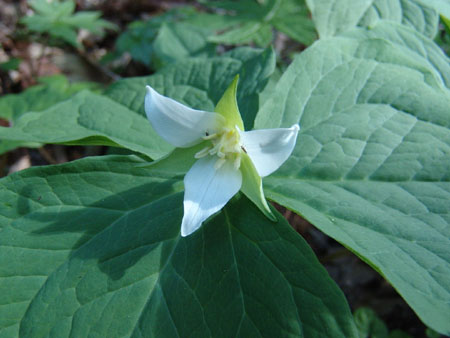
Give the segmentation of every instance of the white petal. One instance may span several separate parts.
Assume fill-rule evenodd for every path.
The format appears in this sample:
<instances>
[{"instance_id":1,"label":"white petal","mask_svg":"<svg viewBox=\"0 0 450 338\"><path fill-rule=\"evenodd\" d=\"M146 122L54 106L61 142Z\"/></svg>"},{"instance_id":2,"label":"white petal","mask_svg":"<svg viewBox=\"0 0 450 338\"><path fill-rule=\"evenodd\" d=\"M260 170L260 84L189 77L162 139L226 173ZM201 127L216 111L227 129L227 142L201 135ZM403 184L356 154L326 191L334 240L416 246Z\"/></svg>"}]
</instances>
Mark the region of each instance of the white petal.
<instances>
[{"instance_id":1,"label":"white petal","mask_svg":"<svg viewBox=\"0 0 450 338\"><path fill-rule=\"evenodd\" d=\"M287 159L291 154L295 146L299 128L299 125L294 125L290 128L263 129L244 132L240 132L241 141L244 148L251 159L259 175L262 177L269 175L280 167Z\"/></svg>"},{"instance_id":2,"label":"white petal","mask_svg":"<svg viewBox=\"0 0 450 338\"><path fill-rule=\"evenodd\" d=\"M159 94L152 87L146 86L147 92L145 99L145 108L146 114L156 132L168 142L177 147L189 147L200 142L202 137L207 133L211 134L214 133L218 126L223 123L223 118L219 114L192 109L172 99Z\"/></svg>"},{"instance_id":3,"label":"white petal","mask_svg":"<svg viewBox=\"0 0 450 338\"><path fill-rule=\"evenodd\" d=\"M232 162L228 161L216 170L214 166L218 158L215 156L208 156L197 161L188 172L184 179L185 190L184 199L184 214L181 227L181 234L183 237L189 235L198 229L205 220L210 216L221 209L240 189L242 182L242 175L240 171L235 169Z\"/></svg>"}]
</instances>

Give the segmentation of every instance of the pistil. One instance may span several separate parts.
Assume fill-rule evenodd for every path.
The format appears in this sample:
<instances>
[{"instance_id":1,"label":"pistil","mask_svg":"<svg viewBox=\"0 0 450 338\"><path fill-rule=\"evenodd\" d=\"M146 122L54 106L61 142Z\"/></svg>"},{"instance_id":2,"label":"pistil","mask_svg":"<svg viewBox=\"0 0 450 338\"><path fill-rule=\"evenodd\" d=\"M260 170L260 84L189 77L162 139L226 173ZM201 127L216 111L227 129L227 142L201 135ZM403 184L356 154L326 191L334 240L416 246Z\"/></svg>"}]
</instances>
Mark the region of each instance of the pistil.
<instances>
[{"instance_id":1,"label":"pistil","mask_svg":"<svg viewBox=\"0 0 450 338\"><path fill-rule=\"evenodd\" d=\"M203 139L211 142L212 143L195 154L195 158L199 159L208 155L213 156L217 156L218 158L214 166L216 170L220 168L228 161L233 161L233 165L236 170L239 169L241 163L242 147L240 143L240 136L237 129L224 128L216 133L204 136Z\"/></svg>"}]
</instances>

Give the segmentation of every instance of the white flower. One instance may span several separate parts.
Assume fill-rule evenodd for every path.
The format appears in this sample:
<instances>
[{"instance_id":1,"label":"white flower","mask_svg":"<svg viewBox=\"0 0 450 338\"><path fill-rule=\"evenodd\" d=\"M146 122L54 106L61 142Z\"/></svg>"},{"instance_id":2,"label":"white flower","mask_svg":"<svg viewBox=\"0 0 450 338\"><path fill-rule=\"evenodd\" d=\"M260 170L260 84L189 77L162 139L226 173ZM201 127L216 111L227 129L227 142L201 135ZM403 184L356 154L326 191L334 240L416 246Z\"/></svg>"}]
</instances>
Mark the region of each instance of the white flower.
<instances>
[{"instance_id":1,"label":"white flower","mask_svg":"<svg viewBox=\"0 0 450 338\"><path fill-rule=\"evenodd\" d=\"M238 77L237 75L217 105L214 113L192 109L158 93L148 85L145 100L145 109L147 116L156 132L164 139L176 147L185 148L192 147L202 143L201 150L194 155L197 160L185 176L184 214L181 226L181 236L187 236L196 231L207 218L218 211L240 190L251 200L272 220L276 219L268 206L263 193L261 177L269 175L280 167L291 154L296 143L299 126L294 124L291 128L282 128L245 131L237 105L236 96Z\"/></svg>"}]
</instances>

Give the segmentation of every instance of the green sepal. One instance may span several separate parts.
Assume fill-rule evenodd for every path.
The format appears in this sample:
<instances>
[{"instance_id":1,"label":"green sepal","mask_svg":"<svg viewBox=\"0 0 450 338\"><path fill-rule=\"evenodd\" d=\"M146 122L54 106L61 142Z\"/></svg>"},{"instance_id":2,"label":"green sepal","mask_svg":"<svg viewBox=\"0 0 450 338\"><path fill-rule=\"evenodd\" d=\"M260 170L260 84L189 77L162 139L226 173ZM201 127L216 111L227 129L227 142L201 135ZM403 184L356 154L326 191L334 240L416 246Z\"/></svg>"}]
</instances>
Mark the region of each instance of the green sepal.
<instances>
[{"instance_id":1,"label":"green sepal","mask_svg":"<svg viewBox=\"0 0 450 338\"><path fill-rule=\"evenodd\" d=\"M441 19L444 24L448 30L449 32L450 30L450 18L444 17L446 16L441 15Z\"/></svg>"},{"instance_id":2,"label":"green sepal","mask_svg":"<svg viewBox=\"0 0 450 338\"><path fill-rule=\"evenodd\" d=\"M151 168L155 172L163 176L170 175L174 176L183 175L188 171L197 160L195 157L195 154L207 146L207 142L204 141L194 146L189 148L176 148L171 152L165 156L161 158L156 161L148 163L149 164L139 165L140 168Z\"/></svg>"},{"instance_id":3,"label":"green sepal","mask_svg":"<svg viewBox=\"0 0 450 338\"><path fill-rule=\"evenodd\" d=\"M215 108L215 112L218 113L224 117L226 121L225 126L233 130L237 125L240 130L244 131L244 126L243 121L240 114L236 98L239 75L236 75L232 82L227 89L218 103Z\"/></svg>"},{"instance_id":4,"label":"green sepal","mask_svg":"<svg viewBox=\"0 0 450 338\"><path fill-rule=\"evenodd\" d=\"M250 158L247 154L243 153L241 159L241 164L240 168L242 175L242 184L241 191L261 210L266 217L273 221L277 221L277 219L270 209L270 208L265 198L264 193L262 187L262 179L259 175Z\"/></svg>"}]
</instances>

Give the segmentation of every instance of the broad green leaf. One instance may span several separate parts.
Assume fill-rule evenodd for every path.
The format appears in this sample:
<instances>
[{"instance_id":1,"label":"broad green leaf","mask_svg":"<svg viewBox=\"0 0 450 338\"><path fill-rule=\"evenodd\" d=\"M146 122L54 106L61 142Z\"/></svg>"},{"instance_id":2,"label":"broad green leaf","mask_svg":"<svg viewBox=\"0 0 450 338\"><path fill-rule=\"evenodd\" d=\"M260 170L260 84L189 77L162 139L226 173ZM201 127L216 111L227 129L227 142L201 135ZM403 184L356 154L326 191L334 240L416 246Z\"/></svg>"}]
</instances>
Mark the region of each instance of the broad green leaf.
<instances>
[{"instance_id":1,"label":"broad green leaf","mask_svg":"<svg viewBox=\"0 0 450 338\"><path fill-rule=\"evenodd\" d=\"M41 143L31 142L20 141L8 140L0 140L0 154L3 154L7 152L15 149L19 147L36 148L37 148L43 145Z\"/></svg>"},{"instance_id":2,"label":"broad green leaf","mask_svg":"<svg viewBox=\"0 0 450 338\"><path fill-rule=\"evenodd\" d=\"M168 144L160 142L146 118L133 112L112 100L106 97L92 93L87 90L79 93L69 100L60 103L42 112L29 112L16 120L14 126L8 128L0 127L0 138L13 141L89 145L107 145L124 147L134 151L142 153L152 158L161 157L172 149Z\"/></svg>"},{"instance_id":3,"label":"broad green leaf","mask_svg":"<svg viewBox=\"0 0 450 338\"><path fill-rule=\"evenodd\" d=\"M272 26L296 40L305 44L311 44L315 39L315 32L304 0L272 0L262 1L244 0L242 1L217 1L206 3L209 6L228 11L229 15L216 15L229 23L218 35L211 36L210 41L218 43L230 44L255 43L260 46L267 46L272 40Z\"/></svg>"},{"instance_id":4,"label":"broad green leaf","mask_svg":"<svg viewBox=\"0 0 450 338\"><path fill-rule=\"evenodd\" d=\"M0 98L0 118L6 119L11 125L15 125L17 119L22 115L28 112L32 111L36 112L44 110L59 102L63 101L71 97L76 93L84 89L89 89L96 90L97 86L93 83L76 83L70 84L64 76L56 75L51 77L39 78L40 84L32 87L19 94L14 94L6 95ZM26 147L38 147L41 143L32 143L24 141L10 140L5 137L0 137L0 154L21 146ZM2 129L0 126L0 135Z\"/></svg>"},{"instance_id":5,"label":"broad green leaf","mask_svg":"<svg viewBox=\"0 0 450 338\"><path fill-rule=\"evenodd\" d=\"M232 28L224 33L217 35L211 36L208 40L215 43L226 44L242 44L247 43L252 41L261 46L265 46L269 45L272 41L272 32L271 27L269 24L257 21L248 21Z\"/></svg>"},{"instance_id":6,"label":"broad green leaf","mask_svg":"<svg viewBox=\"0 0 450 338\"><path fill-rule=\"evenodd\" d=\"M19 94L11 94L0 97L0 117L4 118L12 122L17 118L23 114L30 111L41 111L46 109L59 102L66 100L78 92L85 89L94 90L94 91L98 89L97 85L89 82L71 83L63 75L54 75L52 76L39 78L39 84L31 87Z\"/></svg>"},{"instance_id":7,"label":"broad green leaf","mask_svg":"<svg viewBox=\"0 0 450 338\"><path fill-rule=\"evenodd\" d=\"M327 37L340 34L357 26L370 27L380 20L388 20L407 25L430 37L434 37L437 31L438 17L438 13L425 3L418 0L363 0L359 1L341 0L306 0L311 12L318 32L320 37Z\"/></svg>"},{"instance_id":8,"label":"broad green leaf","mask_svg":"<svg viewBox=\"0 0 450 338\"><path fill-rule=\"evenodd\" d=\"M112 156L86 159L63 165L29 169L0 180L0 199L6 203L0 204L0 336L11 337L21 336L32 337L54 336L149 337L197 336L206 337L264 336L273 337L358 337L348 306L342 293L328 275L306 243L278 213L278 223L269 222L244 196L238 196L194 234L185 238L180 237L183 192L181 178L163 170L139 168L146 162L132 156Z\"/></svg>"},{"instance_id":9,"label":"broad green leaf","mask_svg":"<svg viewBox=\"0 0 450 338\"><path fill-rule=\"evenodd\" d=\"M448 0L416 0L426 6L428 6L436 10L438 13L443 15L447 17L450 17L450 1Z\"/></svg>"},{"instance_id":10,"label":"broad green leaf","mask_svg":"<svg viewBox=\"0 0 450 338\"><path fill-rule=\"evenodd\" d=\"M283 0L282 5L277 12L277 14L271 21L275 28L289 36L289 37L306 45L312 44L317 39L314 24L309 17L309 11L304 0Z\"/></svg>"},{"instance_id":11,"label":"broad green leaf","mask_svg":"<svg viewBox=\"0 0 450 338\"><path fill-rule=\"evenodd\" d=\"M104 145L124 147L146 155L154 159L164 156L173 149L154 132L143 111L145 87L148 83L162 93L196 108L213 111L216 104L236 74L241 74L239 92L240 107L246 114L246 123L252 125L258 106L258 94L264 87L274 69L275 57L272 50L261 51L245 48L221 57L206 59L201 58L188 60L166 68L152 76L122 80L111 86L106 94L109 98L87 92L81 93L71 99L40 112L30 112L19 117L12 128L0 128L0 138L9 142L7 149L11 148L17 142L59 143L73 145ZM209 78L209 82L204 81Z\"/></svg>"},{"instance_id":12,"label":"broad green leaf","mask_svg":"<svg viewBox=\"0 0 450 338\"><path fill-rule=\"evenodd\" d=\"M427 51L413 52L410 42L417 38L414 32L407 28L398 26L397 33L405 43L395 44L395 39L387 40L385 32L381 37L372 36L370 30L363 40L365 29L319 42L298 56L283 75L270 100L266 101L255 122L257 128L285 126L299 123L301 127L297 145L291 157L282 168L264 181L266 196L302 215L321 230L353 251L383 275L399 292L427 325L444 334L449 334L450 287L450 91L443 83L444 75L438 76L439 69L425 57ZM442 64L449 61L443 53L434 55L441 58Z\"/></svg>"},{"instance_id":13,"label":"broad green leaf","mask_svg":"<svg viewBox=\"0 0 450 338\"><path fill-rule=\"evenodd\" d=\"M192 25L181 23L169 23L162 25L154 41L153 46L154 53L161 65L172 63L183 60L189 57L199 56L204 57L214 55L214 45L208 43L206 39L209 33L204 29Z\"/></svg>"},{"instance_id":14,"label":"broad green leaf","mask_svg":"<svg viewBox=\"0 0 450 338\"><path fill-rule=\"evenodd\" d=\"M105 93L108 97L145 116L144 107L145 86L150 85L163 95L170 97L191 107L208 111L213 111L215 106L236 74L240 75L238 91L238 106L243 117L245 129L251 129L258 107L258 95L264 88L275 67L275 53L270 49L263 51L250 48L239 48L225 54L221 57L217 57L205 59L199 58L190 59L164 68L154 75L145 77L140 77L121 80L110 86Z\"/></svg>"},{"instance_id":15,"label":"broad green leaf","mask_svg":"<svg viewBox=\"0 0 450 338\"><path fill-rule=\"evenodd\" d=\"M433 38L436 34L438 26L439 18L436 11L431 8L426 6L426 3L422 4L417 0L375 0L370 8L366 12L360 21L358 26L369 27L373 26L378 20L389 20L397 23L401 23L413 28L419 32L431 38Z\"/></svg>"},{"instance_id":16,"label":"broad green leaf","mask_svg":"<svg viewBox=\"0 0 450 338\"><path fill-rule=\"evenodd\" d=\"M129 53L133 59L149 67L152 62L153 46L153 42L157 34L158 29L162 23L158 19L157 21L153 20L132 22L122 34L120 34L116 41L116 52L119 56L125 53Z\"/></svg>"},{"instance_id":17,"label":"broad green leaf","mask_svg":"<svg viewBox=\"0 0 450 338\"><path fill-rule=\"evenodd\" d=\"M211 30L208 26L204 27L201 23L187 19L195 18L200 14L188 7L182 7L167 11L161 15L155 16L145 21L136 21L130 24L125 32L118 37L116 44L116 53L120 55L124 53L129 53L133 59L149 67L158 68L165 64L184 59L188 57L197 56L208 56L214 54L214 49L212 44L207 43L206 39Z\"/></svg>"},{"instance_id":18,"label":"broad green leaf","mask_svg":"<svg viewBox=\"0 0 450 338\"><path fill-rule=\"evenodd\" d=\"M214 13L205 12L201 12L197 11L194 7L184 7L184 9L187 14L182 21L189 24L204 28L208 30L212 33L214 33L229 29L229 27L240 22L238 18L231 17L226 15L218 15Z\"/></svg>"},{"instance_id":19,"label":"broad green leaf","mask_svg":"<svg viewBox=\"0 0 450 338\"><path fill-rule=\"evenodd\" d=\"M346 34L346 35L363 41L368 38L375 39L381 39L385 41L378 43L373 49L379 48L378 51L373 50L374 54L378 58L383 58L382 54L387 54L393 61L398 53L400 57L396 63L400 65L403 64L415 68L423 68L425 75L429 70L438 80L438 82L442 81L447 88L450 88L450 64L449 60L438 45L428 38L410 28L391 22L380 22L368 30L355 30Z\"/></svg>"},{"instance_id":20,"label":"broad green leaf","mask_svg":"<svg viewBox=\"0 0 450 338\"><path fill-rule=\"evenodd\" d=\"M305 0L310 10L318 33L321 38L332 36L348 30L356 26L374 0L361 0L357 1L347 0Z\"/></svg>"}]
</instances>

